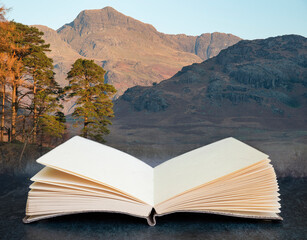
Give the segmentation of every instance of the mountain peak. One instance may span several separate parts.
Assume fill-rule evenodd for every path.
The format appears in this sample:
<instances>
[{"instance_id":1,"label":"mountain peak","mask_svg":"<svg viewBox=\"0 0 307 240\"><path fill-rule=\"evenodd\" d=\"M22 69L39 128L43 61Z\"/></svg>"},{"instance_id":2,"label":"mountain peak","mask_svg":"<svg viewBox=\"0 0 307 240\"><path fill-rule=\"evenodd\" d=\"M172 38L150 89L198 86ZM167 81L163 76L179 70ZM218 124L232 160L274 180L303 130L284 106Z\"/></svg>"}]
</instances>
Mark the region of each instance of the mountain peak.
<instances>
[{"instance_id":1,"label":"mountain peak","mask_svg":"<svg viewBox=\"0 0 307 240\"><path fill-rule=\"evenodd\" d=\"M80 12L79 14L90 14L88 15L97 14L101 14L99 13L106 14L111 13L119 15L125 15L121 13L115 9L109 6L108 6L106 7L105 7L101 9L87 9Z\"/></svg>"},{"instance_id":2,"label":"mountain peak","mask_svg":"<svg viewBox=\"0 0 307 240\"><path fill-rule=\"evenodd\" d=\"M103 8L102 7L101 11L106 11L115 12L119 13L117 10L110 6L107 6Z\"/></svg>"},{"instance_id":3,"label":"mountain peak","mask_svg":"<svg viewBox=\"0 0 307 240\"><path fill-rule=\"evenodd\" d=\"M119 95L129 87L136 85L150 85L154 82L159 82L172 76L184 66L207 59L218 54L222 50L242 39L222 33L214 34L205 34L201 36L174 35L170 35L158 32L153 26L142 22L119 12L111 7L106 7L102 9L92 10L85 10L79 13L73 22L65 25L57 31L62 40L67 43L79 54L83 57L94 59L102 65L108 71L104 79L116 87Z\"/></svg>"},{"instance_id":4,"label":"mountain peak","mask_svg":"<svg viewBox=\"0 0 307 240\"><path fill-rule=\"evenodd\" d=\"M91 32L107 28L112 28L115 26L119 28L127 28L139 31L146 29L146 30L155 31L157 30L150 24L146 24L131 17L125 15L119 12L113 8L109 6L101 9L84 10L80 12L73 22L65 25L56 31L60 32L67 27L71 27L82 34L86 29L86 32Z\"/></svg>"}]
</instances>

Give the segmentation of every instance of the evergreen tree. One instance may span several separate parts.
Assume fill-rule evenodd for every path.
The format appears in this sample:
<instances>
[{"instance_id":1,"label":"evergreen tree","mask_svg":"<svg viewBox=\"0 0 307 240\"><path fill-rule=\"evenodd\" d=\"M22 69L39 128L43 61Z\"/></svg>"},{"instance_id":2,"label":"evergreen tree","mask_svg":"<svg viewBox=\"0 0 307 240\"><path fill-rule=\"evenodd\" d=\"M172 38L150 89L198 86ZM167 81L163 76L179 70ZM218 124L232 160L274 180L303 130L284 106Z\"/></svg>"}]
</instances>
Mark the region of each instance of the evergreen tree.
<instances>
[{"instance_id":1,"label":"evergreen tree","mask_svg":"<svg viewBox=\"0 0 307 240\"><path fill-rule=\"evenodd\" d=\"M58 100L56 96L57 92L59 88L58 84L54 81L53 63L52 59L47 57L45 51L49 51L49 45L44 44L46 43L41 38L43 32L39 32L37 28L31 27L29 28L24 28L23 31L30 32L32 37L27 39L32 41L30 44L29 54L25 57L24 57L23 61L28 77L28 87L32 96L32 103L30 109L33 114L33 142L36 142L37 128L39 118L42 114L46 114L48 112L53 112L57 110L56 107L60 107Z\"/></svg>"},{"instance_id":2,"label":"evergreen tree","mask_svg":"<svg viewBox=\"0 0 307 240\"><path fill-rule=\"evenodd\" d=\"M0 7L0 89L1 93L0 97L1 101L0 141L3 141L5 118L5 106L7 106L6 99L10 100L11 106L10 132L11 140L14 140L16 136L17 114L23 114L22 132L23 140L27 141L29 135L33 135L34 142L36 142L36 136L38 131L42 132L45 131L46 135L55 136L63 135L64 124L62 119L57 115L62 107L59 102L59 96L62 91L54 79L53 64L52 60L46 56L46 52L50 51L49 44L45 44L44 40L42 39L43 33L36 28L18 23L6 21L4 15L5 9ZM32 118L32 125L28 132L28 136L25 140L27 122ZM18 112L19 107L24 109ZM8 88L11 92L6 93ZM33 117L29 119L26 115Z\"/></svg>"},{"instance_id":3,"label":"evergreen tree","mask_svg":"<svg viewBox=\"0 0 307 240\"><path fill-rule=\"evenodd\" d=\"M12 67L12 62L14 62L9 60L11 60L6 52L8 45L7 32L10 26L9 27L9 23L5 18L5 10L2 6L0 9L0 75L1 99L1 113L0 134L0 141L1 143L4 139L4 133L5 115L5 111L6 85L6 78L9 71ZM7 62L10 62L9 67L8 66Z\"/></svg>"},{"instance_id":4,"label":"evergreen tree","mask_svg":"<svg viewBox=\"0 0 307 240\"><path fill-rule=\"evenodd\" d=\"M72 68L68 73L67 79L69 80L69 85L66 89L68 98L76 97L76 107L72 115L78 119L82 118L83 122L82 136L93 139L100 142L104 142L103 135L110 133L107 125L111 124L110 118L114 117L113 108L113 104L111 98L116 92L115 88L111 85L104 83L104 78L105 70L101 67L95 64L93 60L78 59L72 66Z\"/></svg>"},{"instance_id":5,"label":"evergreen tree","mask_svg":"<svg viewBox=\"0 0 307 240\"><path fill-rule=\"evenodd\" d=\"M19 30L18 27L19 25L13 22L9 22L11 27L7 33L7 42L9 47L5 51L7 55L11 57L16 59L14 66L13 64L13 69L11 77L9 79L8 84L11 89L10 97L11 101L11 120L10 139L11 141L15 139L16 135L16 128L17 114L19 102L19 87L23 86L24 80L22 77L24 73L23 57L29 54L29 45L23 41L25 33Z\"/></svg>"},{"instance_id":6,"label":"evergreen tree","mask_svg":"<svg viewBox=\"0 0 307 240\"><path fill-rule=\"evenodd\" d=\"M24 76L26 83L22 86L30 91L25 91L25 89L19 92L18 104L26 95L31 99L31 103L27 108L33 116L33 120L32 125L33 129L31 130L32 134L33 142L37 142L37 134L40 123L42 124L41 131L47 129L43 125L44 119L51 119L51 116L46 116L52 114L53 114L61 110L62 106L60 104L58 95L60 88L54 79L53 64L52 59L47 57L46 52L50 51L50 45L44 43L46 42L42 39L43 33L36 28L25 25L19 23L15 23L16 29L23 37L17 43L22 46L28 46L27 52L21 52L18 56L22 61L24 69ZM56 126L52 135L59 135L58 129ZM63 123L59 122L62 128L64 128ZM53 129L49 128L48 133Z\"/></svg>"},{"instance_id":7,"label":"evergreen tree","mask_svg":"<svg viewBox=\"0 0 307 240\"><path fill-rule=\"evenodd\" d=\"M10 85L12 90L10 95L12 102L11 116L13 116L11 123L12 123L12 131L14 137L15 133L15 127L16 113L15 109L16 97L16 85L20 83L20 81L16 81L21 72L22 68L22 64L20 60L17 55L19 53L25 52L27 48L26 46L21 46L17 43L21 38L20 34L16 33L16 29L15 25L5 19L5 10L2 6L0 9L0 74L1 96L1 113L0 136L0 141L3 141L5 118L5 101L7 96L6 91L6 85Z\"/></svg>"}]
</instances>

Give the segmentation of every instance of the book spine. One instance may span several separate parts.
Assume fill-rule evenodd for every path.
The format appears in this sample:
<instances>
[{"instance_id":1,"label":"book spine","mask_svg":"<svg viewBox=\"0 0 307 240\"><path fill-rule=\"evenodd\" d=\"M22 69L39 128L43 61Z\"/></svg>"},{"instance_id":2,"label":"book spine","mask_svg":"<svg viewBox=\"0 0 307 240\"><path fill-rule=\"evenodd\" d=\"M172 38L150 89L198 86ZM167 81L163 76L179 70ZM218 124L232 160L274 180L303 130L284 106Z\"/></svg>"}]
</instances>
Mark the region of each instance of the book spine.
<instances>
[{"instance_id":1,"label":"book spine","mask_svg":"<svg viewBox=\"0 0 307 240\"><path fill-rule=\"evenodd\" d=\"M155 218L157 214L155 211L155 209L153 209L150 214L146 219L147 219L147 222L149 226L155 226L156 224L156 218Z\"/></svg>"}]
</instances>

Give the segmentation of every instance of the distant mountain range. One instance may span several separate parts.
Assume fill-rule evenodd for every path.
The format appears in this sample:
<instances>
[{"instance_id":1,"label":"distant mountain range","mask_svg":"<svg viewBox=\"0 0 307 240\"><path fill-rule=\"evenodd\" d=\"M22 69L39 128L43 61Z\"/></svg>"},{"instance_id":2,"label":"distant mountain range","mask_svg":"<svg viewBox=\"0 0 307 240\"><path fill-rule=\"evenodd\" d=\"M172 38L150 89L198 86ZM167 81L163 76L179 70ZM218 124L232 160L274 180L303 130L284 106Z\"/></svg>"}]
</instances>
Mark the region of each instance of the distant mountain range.
<instances>
[{"instance_id":1,"label":"distant mountain range","mask_svg":"<svg viewBox=\"0 0 307 240\"><path fill-rule=\"evenodd\" d=\"M37 25L35 26L45 33L44 38L46 42L51 44L52 52L48 55L54 59L56 78L61 85L66 85L65 77L73 62L79 57L93 59L107 70L106 81L114 85L118 91L119 96L128 88L137 85L149 86L156 82L157 83L172 76L184 66L194 63L202 61L217 55L220 51L236 43L242 39L231 34L219 33L206 33L199 36L188 36L183 34L171 35L158 32L153 26L124 15L109 6L99 10L86 10L81 12L72 23L66 24L56 31L45 26Z\"/></svg>"}]
</instances>

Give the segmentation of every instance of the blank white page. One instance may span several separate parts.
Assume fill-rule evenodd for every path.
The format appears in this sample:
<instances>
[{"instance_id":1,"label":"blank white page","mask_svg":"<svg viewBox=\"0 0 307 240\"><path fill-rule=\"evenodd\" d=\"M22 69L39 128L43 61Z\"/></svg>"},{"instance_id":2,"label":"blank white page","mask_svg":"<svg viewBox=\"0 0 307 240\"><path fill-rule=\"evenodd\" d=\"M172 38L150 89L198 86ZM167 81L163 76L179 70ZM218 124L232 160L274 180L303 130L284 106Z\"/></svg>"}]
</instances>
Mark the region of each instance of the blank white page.
<instances>
[{"instance_id":1,"label":"blank white page","mask_svg":"<svg viewBox=\"0 0 307 240\"><path fill-rule=\"evenodd\" d=\"M186 153L171 159L154 168L154 201L155 205L184 192L221 177L241 169L268 158L268 155L265 154L240 141L233 138L227 138L208 145Z\"/></svg>"},{"instance_id":2,"label":"blank white page","mask_svg":"<svg viewBox=\"0 0 307 240\"><path fill-rule=\"evenodd\" d=\"M65 142L38 159L37 162L50 167L76 175L80 175L93 180L110 186L126 193L152 206L153 206L153 168L136 158L126 153L102 144L77 136Z\"/></svg>"}]
</instances>

